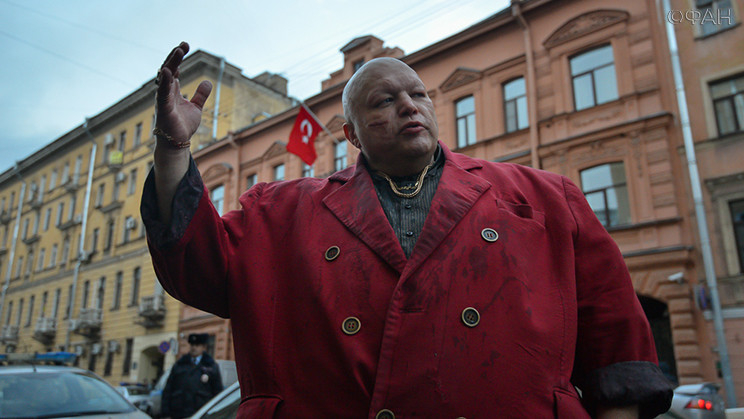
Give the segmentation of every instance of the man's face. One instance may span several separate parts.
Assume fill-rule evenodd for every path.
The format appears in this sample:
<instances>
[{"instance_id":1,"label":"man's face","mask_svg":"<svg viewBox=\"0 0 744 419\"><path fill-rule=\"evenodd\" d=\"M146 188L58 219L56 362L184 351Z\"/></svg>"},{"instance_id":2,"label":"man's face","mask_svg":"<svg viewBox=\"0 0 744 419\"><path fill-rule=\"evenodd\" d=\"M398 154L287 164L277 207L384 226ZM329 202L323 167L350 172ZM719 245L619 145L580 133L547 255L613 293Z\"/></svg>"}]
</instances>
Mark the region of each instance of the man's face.
<instances>
[{"instance_id":1,"label":"man's face","mask_svg":"<svg viewBox=\"0 0 744 419\"><path fill-rule=\"evenodd\" d=\"M351 83L348 100L350 105L351 119L344 127L346 136L352 144L361 150L373 168L387 172L392 175L401 175L413 173L396 173L399 169L405 171L405 167L413 161L421 161L426 156L425 166L437 147L438 127L433 106L423 83L415 72L405 64L396 59L378 59L367 64Z\"/></svg>"},{"instance_id":2,"label":"man's face","mask_svg":"<svg viewBox=\"0 0 744 419\"><path fill-rule=\"evenodd\" d=\"M190 344L190 348L189 353L191 357L197 357L201 355L206 351L207 347L205 344Z\"/></svg>"}]
</instances>

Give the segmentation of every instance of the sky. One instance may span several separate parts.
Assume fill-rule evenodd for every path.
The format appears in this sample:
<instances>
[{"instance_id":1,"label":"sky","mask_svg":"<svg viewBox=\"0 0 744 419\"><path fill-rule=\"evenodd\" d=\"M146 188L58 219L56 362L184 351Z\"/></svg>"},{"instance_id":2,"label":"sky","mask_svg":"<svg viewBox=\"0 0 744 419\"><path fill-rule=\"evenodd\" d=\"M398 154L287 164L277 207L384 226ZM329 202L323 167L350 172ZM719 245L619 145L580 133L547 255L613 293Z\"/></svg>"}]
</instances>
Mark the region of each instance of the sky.
<instances>
[{"instance_id":1,"label":"sky","mask_svg":"<svg viewBox=\"0 0 744 419\"><path fill-rule=\"evenodd\" d=\"M364 1L344 0L281 0L265 1L243 0L208 1L184 0L176 1L130 0L113 1L73 0L0 0L0 50L4 55L0 67L0 173L32 154L120 100L152 78L170 50L182 40L189 42L193 51L201 49L222 57L251 78L265 71L281 74L289 80L289 95L302 100L319 93L321 81L343 66L343 54L338 50L354 38L370 34L382 39L387 47L398 47L410 54L462 30L508 7L508 0L387 0Z\"/></svg>"}]
</instances>

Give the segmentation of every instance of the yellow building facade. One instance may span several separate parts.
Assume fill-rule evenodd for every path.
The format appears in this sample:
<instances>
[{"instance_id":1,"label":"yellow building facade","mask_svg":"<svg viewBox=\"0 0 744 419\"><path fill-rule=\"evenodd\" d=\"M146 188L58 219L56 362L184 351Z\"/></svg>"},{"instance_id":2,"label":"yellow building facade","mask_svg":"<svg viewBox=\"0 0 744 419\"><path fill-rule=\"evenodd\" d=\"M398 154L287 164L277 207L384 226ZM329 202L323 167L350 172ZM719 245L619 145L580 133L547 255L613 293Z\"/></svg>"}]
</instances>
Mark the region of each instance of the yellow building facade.
<instances>
[{"instance_id":1,"label":"yellow building facade","mask_svg":"<svg viewBox=\"0 0 744 419\"><path fill-rule=\"evenodd\" d=\"M153 78L125 98L59 138L0 175L0 280L3 287L0 299L1 350L5 352L40 352L65 350L78 353L78 365L96 372L111 382L151 382L173 363L178 352L178 329L181 304L162 291L153 270L139 213L140 198L144 181L152 165L155 84ZM241 74L241 69L203 51L197 51L184 61L180 77L183 93L190 97L202 80L210 80L215 88L206 104L202 125L192 141L193 150L201 148L228 134L290 107L295 101L286 95L286 79L267 72L251 79Z\"/></svg>"}]
</instances>

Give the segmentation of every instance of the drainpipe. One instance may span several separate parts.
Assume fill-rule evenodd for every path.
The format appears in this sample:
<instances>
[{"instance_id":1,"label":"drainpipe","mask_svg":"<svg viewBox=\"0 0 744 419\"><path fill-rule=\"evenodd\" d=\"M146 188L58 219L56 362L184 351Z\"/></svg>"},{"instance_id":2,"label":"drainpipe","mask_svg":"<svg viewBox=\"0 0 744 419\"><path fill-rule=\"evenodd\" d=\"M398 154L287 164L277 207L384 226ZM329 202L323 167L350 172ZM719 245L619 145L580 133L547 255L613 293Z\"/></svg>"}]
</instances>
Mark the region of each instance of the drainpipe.
<instances>
[{"instance_id":1,"label":"drainpipe","mask_svg":"<svg viewBox=\"0 0 744 419\"><path fill-rule=\"evenodd\" d=\"M520 3L513 0L511 5L512 13L523 29L527 70L528 112L530 127L530 145L531 165L533 168L540 169L541 163L539 159L538 150L539 141L538 134L537 111L537 90L533 49L529 27L521 12Z\"/></svg>"},{"instance_id":2,"label":"drainpipe","mask_svg":"<svg viewBox=\"0 0 744 419\"><path fill-rule=\"evenodd\" d=\"M218 119L219 115L219 108L221 87L225 66L225 61L224 57L220 57L220 69L218 77L215 95L215 103L213 115L213 124L212 139L217 140Z\"/></svg>"},{"instance_id":3,"label":"drainpipe","mask_svg":"<svg viewBox=\"0 0 744 419\"><path fill-rule=\"evenodd\" d=\"M16 169L16 174L21 182L22 182L19 197L19 202L12 239L11 248L9 254L8 265L6 271L5 283L2 289L2 294L0 298L0 313L3 312L5 299L11 277L12 269L19 231L20 224L25 194L26 184L20 172L20 167L16 161L15 171Z\"/></svg>"},{"instance_id":4,"label":"drainpipe","mask_svg":"<svg viewBox=\"0 0 744 419\"><path fill-rule=\"evenodd\" d=\"M82 221L79 243L78 254L74 269L72 289L71 293L70 316L66 335L65 346L65 350L69 351L73 318L72 315L76 300L76 289L80 271L81 265L88 257L85 251L85 242L89 204L92 186L92 182L95 166L95 158L97 147L95 140L88 128L89 119L87 117L83 126L92 144L86 188L83 208Z\"/></svg>"},{"instance_id":5,"label":"drainpipe","mask_svg":"<svg viewBox=\"0 0 744 419\"><path fill-rule=\"evenodd\" d=\"M677 43L672 23L669 19L665 19L665 27L668 40L680 116L680 123L682 130L690 180L690 185L694 201L696 218L700 239L701 251L707 284L710 294L717 345L717 350L721 364L721 369L727 400L727 407L732 408L737 406L736 397L725 336L722 314L711 248L707 219L705 211L701 185L696 161L694 145L691 130ZM663 19L670 13L671 9L669 0L663 0Z\"/></svg>"}]
</instances>

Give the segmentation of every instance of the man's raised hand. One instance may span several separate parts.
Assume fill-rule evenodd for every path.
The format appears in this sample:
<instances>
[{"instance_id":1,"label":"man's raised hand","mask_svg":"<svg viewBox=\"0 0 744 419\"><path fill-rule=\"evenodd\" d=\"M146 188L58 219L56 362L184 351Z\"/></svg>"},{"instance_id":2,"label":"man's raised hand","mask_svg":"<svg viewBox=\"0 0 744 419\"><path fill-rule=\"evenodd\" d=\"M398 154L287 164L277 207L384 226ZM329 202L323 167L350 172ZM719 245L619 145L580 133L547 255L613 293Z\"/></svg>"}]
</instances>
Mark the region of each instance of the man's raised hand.
<instances>
[{"instance_id":1,"label":"man's raised hand","mask_svg":"<svg viewBox=\"0 0 744 419\"><path fill-rule=\"evenodd\" d=\"M173 141L179 143L189 141L192 135L196 132L201 120L202 109L212 89L210 81L201 81L190 101L184 98L180 90L179 79L179 67L189 50L189 44L182 41L179 46L173 49L165 60L158 73L156 84L158 85L156 107L156 128L171 137Z\"/></svg>"}]
</instances>

